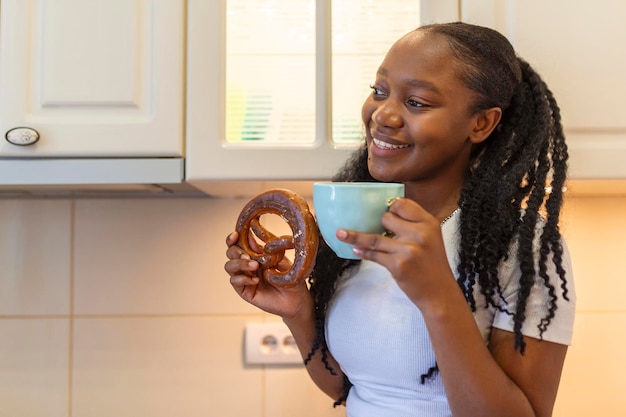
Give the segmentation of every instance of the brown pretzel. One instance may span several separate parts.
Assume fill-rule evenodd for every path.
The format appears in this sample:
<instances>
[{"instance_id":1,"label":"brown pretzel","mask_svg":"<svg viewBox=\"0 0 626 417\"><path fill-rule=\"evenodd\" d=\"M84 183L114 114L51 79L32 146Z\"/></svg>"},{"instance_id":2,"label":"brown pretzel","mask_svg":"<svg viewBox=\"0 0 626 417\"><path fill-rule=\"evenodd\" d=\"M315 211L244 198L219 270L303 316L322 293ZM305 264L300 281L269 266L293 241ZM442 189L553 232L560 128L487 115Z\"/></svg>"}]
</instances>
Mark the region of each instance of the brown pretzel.
<instances>
[{"instance_id":1,"label":"brown pretzel","mask_svg":"<svg viewBox=\"0 0 626 417\"><path fill-rule=\"evenodd\" d=\"M236 224L236 230L239 234L238 245L253 259L259 262L262 276L268 283L278 287L291 287L309 277L313 268L318 248L319 236L316 222L305 199L299 195L287 189L271 189L258 195L248 202L241 212ZM292 236L276 236L263 227L260 223L261 214L277 214L286 221L292 232ZM277 268L287 249L294 249L294 258L290 269L282 272ZM260 240L265 243L261 248L262 252L256 252L250 245L250 230Z\"/></svg>"}]
</instances>

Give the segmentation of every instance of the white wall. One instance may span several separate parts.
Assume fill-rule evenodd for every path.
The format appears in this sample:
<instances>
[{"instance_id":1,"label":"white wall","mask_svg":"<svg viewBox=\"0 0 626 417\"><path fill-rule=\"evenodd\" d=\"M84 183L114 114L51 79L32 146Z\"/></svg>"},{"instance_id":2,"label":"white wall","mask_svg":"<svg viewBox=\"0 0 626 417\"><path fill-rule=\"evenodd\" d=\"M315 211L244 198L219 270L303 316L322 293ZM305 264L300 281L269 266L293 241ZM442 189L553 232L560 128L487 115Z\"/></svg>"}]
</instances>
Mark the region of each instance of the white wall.
<instances>
[{"instance_id":1,"label":"white wall","mask_svg":"<svg viewBox=\"0 0 626 417\"><path fill-rule=\"evenodd\" d=\"M245 200L218 199L42 200L0 200L0 417L111 417L169 417L173 415L239 417L342 416L343 410L332 410L332 402L316 390L302 367L247 367L242 364L242 339L245 322L275 319L242 302L231 288L223 269L225 240ZM579 297L574 343L567 360L555 417L623 416L626 409L625 343L626 339L626 276L623 265L626 236L626 198L570 198L566 208L563 225L573 258Z\"/></svg>"}]
</instances>

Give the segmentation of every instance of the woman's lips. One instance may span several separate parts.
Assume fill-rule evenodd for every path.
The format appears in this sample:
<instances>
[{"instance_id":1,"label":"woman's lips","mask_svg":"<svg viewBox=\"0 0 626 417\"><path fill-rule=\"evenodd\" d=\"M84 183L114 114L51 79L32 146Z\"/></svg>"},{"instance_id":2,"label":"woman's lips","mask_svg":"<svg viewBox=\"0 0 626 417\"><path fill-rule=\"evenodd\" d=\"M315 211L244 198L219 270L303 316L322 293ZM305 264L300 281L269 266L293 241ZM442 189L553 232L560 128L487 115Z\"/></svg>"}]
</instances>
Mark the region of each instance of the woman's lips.
<instances>
[{"instance_id":1,"label":"woman's lips","mask_svg":"<svg viewBox=\"0 0 626 417\"><path fill-rule=\"evenodd\" d=\"M373 138L372 140L374 145L378 148L386 150L393 150L402 149L410 147L410 145L406 144L393 144L379 139Z\"/></svg>"}]
</instances>

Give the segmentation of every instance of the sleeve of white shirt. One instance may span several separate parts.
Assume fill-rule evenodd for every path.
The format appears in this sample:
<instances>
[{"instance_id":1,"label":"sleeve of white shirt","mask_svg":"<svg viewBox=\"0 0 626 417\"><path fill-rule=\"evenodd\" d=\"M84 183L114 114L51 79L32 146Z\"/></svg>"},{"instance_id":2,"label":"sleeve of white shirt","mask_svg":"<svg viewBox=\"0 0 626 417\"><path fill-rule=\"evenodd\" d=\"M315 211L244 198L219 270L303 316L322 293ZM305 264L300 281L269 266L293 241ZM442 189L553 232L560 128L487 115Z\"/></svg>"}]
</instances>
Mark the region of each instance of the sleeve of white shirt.
<instances>
[{"instance_id":1,"label":"sleeve of white shirt","mask_svg":"<svg viewBox=\"0 0 626 417\"><path fill-rule=\"evenodd\" d=\"M561 344L570 345L572 341L573 328L575 312L576 297L570 256L566 243L562 240L563 253L562 258L562 266L565 271L566 287L567 291L565 299L562 283L551 257L548 257L547 266L547 272L550 284L554 287L554 294L557 298L556 304L557 308L545 331L541 334L539 326L543 319L547 317L551 298L542 278L538 276L538 263L534 263L537 277L527 300L526 313L526 319L522 327L522 334L526 336L549 341ZM515 311L519 294L519 279L521 273L515 247L509 258L501 267L501 273L502 295L505 302L501 302L501 306L511 312ZM512 316L505 312L497 311L494 317L493 327L513 332L514 325Z\"/></svg>"}]
</instances>

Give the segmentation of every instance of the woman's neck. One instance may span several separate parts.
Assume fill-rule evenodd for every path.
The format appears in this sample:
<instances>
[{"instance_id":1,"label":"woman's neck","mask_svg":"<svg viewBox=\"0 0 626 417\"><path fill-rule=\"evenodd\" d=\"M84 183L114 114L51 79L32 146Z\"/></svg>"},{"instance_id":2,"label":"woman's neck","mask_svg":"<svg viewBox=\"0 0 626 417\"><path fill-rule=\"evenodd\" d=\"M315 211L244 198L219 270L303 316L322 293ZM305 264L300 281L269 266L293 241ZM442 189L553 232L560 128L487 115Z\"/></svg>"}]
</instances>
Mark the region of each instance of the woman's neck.
<instances>
[{"instance_id":1,"label":"woman's neck","mask_svg":"<svg viewBox=\"0 0 626 417\"><path fill-rule=\"evenodd\" d=\"M421 182L411 182L405 183L405 197L412 199L422 206L426 210L441 221L446 218L457 209L461 190L463 183L446 183L436 182L438 183L419 181Z\"/></svg>"}]
</instances>

